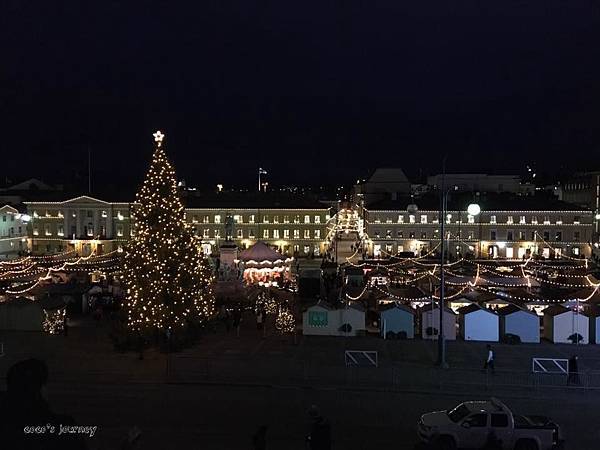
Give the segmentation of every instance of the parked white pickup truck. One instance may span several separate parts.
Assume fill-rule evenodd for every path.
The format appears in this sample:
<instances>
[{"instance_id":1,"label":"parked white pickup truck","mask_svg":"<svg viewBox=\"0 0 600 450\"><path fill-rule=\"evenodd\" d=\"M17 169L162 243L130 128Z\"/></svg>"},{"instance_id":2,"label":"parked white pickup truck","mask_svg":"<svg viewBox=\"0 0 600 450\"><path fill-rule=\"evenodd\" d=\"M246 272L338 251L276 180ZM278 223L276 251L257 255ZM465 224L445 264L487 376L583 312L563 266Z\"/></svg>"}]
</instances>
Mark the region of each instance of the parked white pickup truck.
<instances>
[{"instance_id":1,"label":"parked white pickup truck","mask_svg":"<svg viewBox=\"0 0 600 450\"><path fill-rule=\"evenodd\" d=\"M560 432L559 426L544 416L524 416L514 415L510 409L499 400L493 398L488 401L471 401L462 403L451 410L433 412L422 415L418 424L418 433L420 440L442 450L451 450L459 448L470 449L492 448L506 450L548 450L561 448L563 443Z\"/></svg>"}]
</instances>

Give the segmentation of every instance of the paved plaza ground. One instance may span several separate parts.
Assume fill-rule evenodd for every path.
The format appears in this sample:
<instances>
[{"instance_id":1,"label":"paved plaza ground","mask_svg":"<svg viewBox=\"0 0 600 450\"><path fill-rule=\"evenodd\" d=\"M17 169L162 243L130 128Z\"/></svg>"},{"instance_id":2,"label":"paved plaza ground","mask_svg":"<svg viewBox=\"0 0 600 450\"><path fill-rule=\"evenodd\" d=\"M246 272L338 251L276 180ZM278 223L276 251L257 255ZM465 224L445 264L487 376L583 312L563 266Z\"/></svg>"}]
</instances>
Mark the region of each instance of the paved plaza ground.
<instances>
[{"instance_id":1,"label":"paved plaza ground","mask_svg":"<svg viewBox=\"0 0 600 450\"><path fill-rule=\"evenodd\" d=\"M141 361L135 353L116 353L108 337L108 327L84 320L71 329L68 337L26 333L4 333L0 338L4 345L4 356L0 358L0 377L4 377L9 366L17 360L33 356L45 359L50 368L49 400L55 410L73 415L80 424L99 425L99 433L88 442L91 449L115 449L130 427L137 424L144 433L142 449L192 448L237 449L251 448L251 436L260 424L269 424L269 448L302 449L307 428L306 411L311 404L317 404L332 423L336 449L416 448L415 425L420 414L434 409L447 408L460 401L498 396L519 412L549 415L564 427L569 449L592 449L600 439L600 433L595 425L600 390L566 386L559 381L549 386L533 382L529 375L532 356L567 358L575 352L580 356L580 368L586 371L600 371L600 349L596 346L573 346L548 344L508 346L496 344L497 374L489 377L480 370L486 352L484 343L448 342L449 370L441 371L433 368L436 352L435 341L386 341L373 337L357 338L303 337L282 339L269 333L266 339L255 328L252 317L248 315L238 337L219 328L203 337L195 347L170 356L150 350ZM343 362L346 349L378 351L380 367L347 370Z\"/></svg>"}]
</instances>

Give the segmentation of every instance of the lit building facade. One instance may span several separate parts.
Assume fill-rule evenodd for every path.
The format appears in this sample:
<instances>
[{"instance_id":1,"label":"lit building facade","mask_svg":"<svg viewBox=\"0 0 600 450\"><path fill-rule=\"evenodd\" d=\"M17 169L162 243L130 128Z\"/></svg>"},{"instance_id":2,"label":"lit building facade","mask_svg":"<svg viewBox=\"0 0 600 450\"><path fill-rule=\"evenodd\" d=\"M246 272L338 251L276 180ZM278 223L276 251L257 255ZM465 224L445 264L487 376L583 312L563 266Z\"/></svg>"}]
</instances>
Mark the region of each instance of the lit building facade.
<instances>
[{"instance_id":1,"label":"lit building facade","mask_svg":"<svg viewBox=\"0 0 600 450\"><path fill-rule=\"evenodd\" d=\"M493 201L485 201L487 208L482 204L480 213L474 217L467 213L467 205L472 202L464 201L464 210L452 207L447 210L445 220L446 247L455 258L469 254L477 258L494 258L521 259L531 254L537 254L549 257L564 255L571 257L590 256L592 251L594 226L594 212L587 210L582 210L564 202L552 201L553 208L545 209L543 200L536 203L532 198L525 198L526 207L520 209L518 199L514 198L513 208L493 208ZM439 253L440 233L440 210L432 208L422 210L418 208L418 198L412 209L407 203L402 207L373 207L364 210L366 232L368 236L365 249L370 256L381 258L405 252L413 252L418 255L434 250Z\"/></svg>"},{"instance_id":2,"label":"lit building facade","mask_svg":"<svg viewBox=\"0 0 600 450\"><path fill-rule=\"evenodd\" d=\"M221 245L228 240L234 242L241 249L247 248L259 240L277 248L282 253L289 256L318 256L327 250L333 225L330 209L322 204L311 208L296 208L284 206L252 208L252 201L246 201L248 208L237 205L230 207L201 207L197 205L200 198L183 199L187 206L185 212L187 222L192 225L205 253L217 254ZM51 254L64 251L75 251L81 255L88 255L92 252L103 254L124 246L131 234L130 211L133 203L112 203L86 196L82 196L61 202L27 202L26 206L31 219L29 226L29 246L34 254Z\"/></svg>"},{"instance_id":3,"label":"lit building facade","mask_svg":"<svg viewBox=\"0 0 600 450\"><path fill-rule=\"evenodd\" d=\"M17 256L22 252L27 251L27 232L28 216L22 214L15 208L9 205L0 207L0 259L10 258Z\"/></svg>"},{"instance_id":4,"label":"lit building facade","mask_svg":"<svg viewBox=\"0 0 600 450\"><path fill-rule=\"evenodd\" d=\"M30 219L29 228L29 247L34 255L59 253L66 251L74 251L83 257L95 252L99 255L113 251L123 246L131 234L130 217L130 203L112 203L86 196L81 196L69 200L56 202L25 202Z\"/></svg>"}]
</instances>

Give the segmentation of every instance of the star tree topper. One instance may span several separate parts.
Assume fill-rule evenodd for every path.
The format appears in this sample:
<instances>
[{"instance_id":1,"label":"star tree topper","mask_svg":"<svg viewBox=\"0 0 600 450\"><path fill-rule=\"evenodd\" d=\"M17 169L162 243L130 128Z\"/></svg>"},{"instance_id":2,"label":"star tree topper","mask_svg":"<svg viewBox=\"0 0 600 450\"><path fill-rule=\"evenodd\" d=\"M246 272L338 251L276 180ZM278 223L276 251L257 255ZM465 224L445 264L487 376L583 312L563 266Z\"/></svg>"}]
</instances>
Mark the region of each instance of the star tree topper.
<instances>
[{"instance_id":1,"label":"star tree topper","mask_svg":"<svg viewBox=\"0 0 600 450\"><path fill-rule=\"evenodd\" d=\"M157 144L158 147L160 147L164 138L165 135L159 130L157 130L154 134L153 132L154 139Z\"/></svg>"}]
</instances>

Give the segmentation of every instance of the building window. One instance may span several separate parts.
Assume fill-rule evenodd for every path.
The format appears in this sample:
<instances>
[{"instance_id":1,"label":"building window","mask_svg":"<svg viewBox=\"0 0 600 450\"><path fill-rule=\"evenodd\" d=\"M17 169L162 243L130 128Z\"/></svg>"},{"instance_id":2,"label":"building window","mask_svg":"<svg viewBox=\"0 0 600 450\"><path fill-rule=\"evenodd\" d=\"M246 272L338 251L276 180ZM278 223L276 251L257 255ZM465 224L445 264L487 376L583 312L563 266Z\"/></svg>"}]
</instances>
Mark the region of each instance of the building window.
<instances>
[{"instance_id":1,"label":"building window","mask_svg":"<svg viewBox=\"0 0 600 450\"><path fill-rule=\"evenodd\" d=\"M220 231L219 229L215 229L214 232L214 237L216 238L220 238Z\"/></svg>"},{"instance_id":2,"label":"building window","mask_svg":"<svg viewBox=\"0 0 600 450\"><path fill-rule=\"evenodd\" d=\"M468 222L469 224L473 224L474 222L474 217L473 215L469 215L467 216Z\"/></svg>"},{"instance_id":3,"label":"building window","mask_svg":"<svg viewBox=\"0 0 600 450\"><path fill-rule=\"evenodd\" d=\"M562 241L562 233L561 231L557 231L555 235L555 240L558 241Z\"/></svg>"},{"instance_id":4,"label":"building window","mask_svg":"<svg viewBox=\"0 0 600 450\"><path fill-rule=\"evenodd\" d=\"M255 238L254 228L250 228L248 232L248 237L251 238Z\"/></svg>"},{"instance_id":5,"label":"building window","mask_svg":"<svg viewBox=\"0 0 600 450\"><path fill-rule=\"evenodd\" d=\"M314 218L314 222L315 224L319 224L321 223L320 218L320 216L319 215L315 215Z\"/></svg>"},{"instance_id":6,"label":"building window","mask_svg":"<svg viewBox=\"0 0 600 450\"><path fill-rule=\"evenodd\" d=\"M304 245L304 252L305 254L309 254L310 252L310 246L308 245Z\"/></svg>"},{"instance_id":7,"label":"building window","mask_svg":"<svg viewBox=\"0 0 600 450\"><path fill-rule=\"evenodd\" d=\"M508 216L507 218L507 222L505 223L509 224L513 224L513 216Z\"/></svg>"},{"instance_id":8,"label":"building window","mask_svg":"<svg viewBox=\"0 0 600 450\"><path fill-rule=\"evenodd\" d=\"M309 215L305 215L304 218L304 223L308 224L309 222L310 224L310 217Z\"/></svg>"},{"instance_id":9,"label":"building window","mask_svg":"<svg viewBox=\"0 0 600 450\"><path fill-rule=\"evenodd\" d=\"M300 237L300 230L296 229L294 229L293 235L294 239L299 239Z\"/></svg>"},{"instance_id":10,"label":"building window","mask_svg":"<svg viewBox=\"0 0 600 450\"><path fill-rule=\"evenodd\" d=\"M393 250L393 246L390 244L386 244L386 252L389 254L391 254Z\"/></svg>"},{"instance_id":11,"label":"building window","mask_svg":"<svg viewBox=\"0 0 600 450\"><path fill-rule=\"evenodd\" d=\"M490 215L490 219L489 223L492 224L496 224L496 215Z\"/></svg>"},{"instance_id":12,"label":"building window","mask_svg":"<svg viewBox=\"0 0 600 450\"><path fill-rule=\"evenodd\" d=\"M386 238L391 238L392 236L392 230L388 229L387 231L386 229Z\"/></svg>"},{"instance_id":13,"label":"building window","mask_svg":"<svg viewBox=\"0 0 600 450\"><path fill-rule=\"evenodd\" d=\"M446 223L449 223L447 224L451 223L452 215L453 214L447 214L446 219Z\"/></svg>"},{"instance_id":14,"label":"building window","mask_svg":"<svg viewBox=\"0 0 600 450\"><path fill-rule=\"evenodd\" d=\"M387 225L388 224L394 223L392 221L392 218L387 218L386 221Z\"/></svg>"},{"instance_id":15,"label":"building window","mask_svg":"<svg viewBox=\"0 0 600 450\"><path fill-rule=\"evenodd\" d=\"M507 240L509 241L513 241L513 231L507 231Z\"/></svg>"},{"instance_id":16,"label":"building window","mask_svg":"<svg viewBox=\"0 0 600 450\"><path fill-rule=\"evenodd\" d=\"M273 218L273 222L274 224L278 224L279 222L279 216L277 215L276 214Z\"/></svg>"},{"instance_id":17,"label":"building window","mask_svg":"<svg viewBox=\"0 0 600 450\"><path fill-rule=\"evenodd\" d=\"M268 215L264 215L263 218L263 223L267 224L269 223L269 219Z\"/></svg>"},{"instance_id":18,"label":"building window","mask_svg":"<svg viewBox=\"0 0 600 450\"><path fill-rule=\"evenodd\" d=\"M427 234L426 232L422 232L421 235L421 239L427 239Z\"/></svg>"},{"instance_id":19,"label":"building window","mask_svg":"<svg viewBox=\"0 0 600 450\"><path fill-rule=\"evenodd\" d=\"M203 223L208 224L206 223L210 223L210 217L208 215L204 215L203 219Z\"/></svg>"},{"instance_id":20,"label":"building window","mask_svg":"<svg viewBox=\"0 0 600 450\"><path fill-rule=\"evenodd\" d=\"M305 231L304 229L304 237L305 239L309 239L310 237L310 230L306 229Z\"/></svg>"},{"instance_id":21,"label":"building window","mask_svg":"<svg viewBox=\"0 0 600 450\"><path fill-rule=\"evenodd\" d=\"M286 214L283 218L283 223L287 224L291 221L289 221L289 216L287 215Z\"/></svg>"},{"instance_id":22,"label":"building window","mask_svg":"<svg viewBox=\"0 0 600 450\"><path fill-rule=\"evenodd\" d=\"M518 237L519 241L524 241L526 239L526 235L525 231L519 231L518 233Z\"/></svg>"},{"instance_id":23,"label":"building window","mask_svg":"<svg viewBox=\"0 0 600 450\"><path fill-rule=\"evenodd\" d=\"M533 216L531 220L531 223L537 225L538 223L538 221L537 216Z\"/></svg>"},{"instance_id":24,"label":"building window","mask_svg":"<svg viewBox=\"0 0 600 450\"><path fill-rule=\"evenodd\" d=\"M93 217L93 211L91 210L87 210L87 217L89 218Z\"/></svg>"},{"instance_id":25,"label":"building window","mask_svg":"<svg viewBox=\"0 0 600 450\"><path fill-rule=\"evenodd\" d=\"M531 241L535 241L536 239L536 231L531 231L530 235L530 239Z\"/></svg>"},{"instance_id":26,"label":"building window","mask_svg":"<svg viewBox=\"0 0 600 450\"><path fill-rule=\"evenodd\" d=\"M244 238L243 237L243 231L242 229L238 229L237 232L237 237L240 239Z\"/></svg>"},{"instance_id":27,"label":"building window","mask_svg":"<svg viewBox=\"0 0 600 450\"><path fill-rule=\"evenodd\" d=\"M298 215L296 215L294 219L294 223L297 224L301 223L300 222L300 216Z\"/></svg>"},{"instance_id":28,"label":"building window","mask_svg":"<svg viewBox=\"0 0 600 450\"><path fill-rule=\"evenodd\" d=\"M544 231L543 234L543 238L546 242L547 241L550 239L550 233L548 231Z\"/></svg>"},{"instance_id":29,"label":"building window","mask_svg":"<svg viewBox=\"0 0 600 450\"><path fill-rule=\"evenodd\" d=\"M573 247L572 251L575 256L579 256L580 252L580 249L577 247Z\"/></svg>"},{"instance_id":30,"label":"building window","mask_svg":"<svg viewBox=\"0 0 600 450\"><path fill-rule=\"evenodd\" d=\"M375 232L375 236L376 238L380 238L380 234L379 230L376 230Z\"/></svg>"},{"instance_id":31,"label":"building window","mask_svg":"<svg viewBox=\"0 0 600 450\"><path fill-rule=\"evenodd\" d=\"M574 216L573 223L574 224L580 224L580 216Z\"/></svg>"},{"instance_id":32,"label":"building window","mask_svg":"<svg viewBox=\"0 0 600 450\"><path fill-rule=\"evenodd\" d=\"M550 221L549 216L544 216L544 220L543 221L544 225L549 225L550 223Z\"/></svg>"},{"instance_id":33,"label":"building window","mask_svg":"<svg viewBox=\"0 0 600 450\"><path fill-rule=\"evenodd\" d=\"M251 224L255 223L255 215L250 215L249 218L249 223L251 223Z\"/></svg>"},{"instance_id":34,"label":"building window","mask_svg":"<svg viewBox=\"0 0 600 450\"><path fill-rule=\"evenodd\" d=\"M117 237L123 237L124 233L124 229L123 224L117 224L116 227L116 231Z\"/></svg>"},{"instance_id":35,"label":"building window","mask_svg":"<svg viewBox=\"0 0 600 450\"><path fill-rule=\"evenodd\" d=\"M43 233L47 236L51 236L52 235L51 231L50 226L51 225L47 224L44 227L44 229L45 233Z\"/></svg>"},{"instance_id":36,"label":"building window","mask_svg":"<svg viewBox=\"0 0 600 450\"><path fill-rule=\"evenodd\" d=\"M379 217L376 217L374 221L374 223L378 224L382 222L381 221Z\"/></svg>"},{"instance_id":37,"label":"building window","mask_svg":"<svg viewBox=\"0 0 600 450\"><path fill-rule=\"evenodd\" d=\"M409 223L414 224L415 222L415 216L413 215L409 215Z\"/></svg>"},{"instance_id":38,"label":"building window","mask_svg":"<svg viewBox=\"0 0 600 450\"><path fill-rule=\"evenodd\" d=\"M397 231L397 237L399 238L403 238L403 231Z\"/></svg>"},{"instance_id":39,"label":"building window","mask_svg":"<svg viewBox=\"0 0 600 450\"><path fill-rule=\"evenodd\" d=\"M495 241L497 238L497 234L496 230L491 230L490 233L490 240L491 240Z\"/></svg>"},{"instance_id":40,"label":"building window","mask_svg":"<svg viewBox=\"0 0 600 450\"><path fill-rule=\"evenodd\" d=\"M7 216L5 215L2 216L2 221L5 222L7 221Z\"/></svg>"},{"instance_id":41,"label":"building window","mask_svg":"<svg viewBox=\"0 0 600 450\"><path fill-rule=\"evenodd\" d=\"M207 238L207 240L210 236L210 230L205 228L204 230L203 228L203 238Z\"/></svg>"},{"instance_id":42,"label":"building window","mask_svg":"<svg viewBox=\"0 0 600 450\"><path fill-rule=\"evenodd\" d=\"M106 210L102 210L101 217L103 218L107 218L107 212Z\"/></svg>"},{"instance_id":43,"label":"building window","mask_svg":"<svg viewBox=\"0 0 600 450\"><path fill-rule=\"evenodd\" d=\"M560 215L556 221L557 226L558 225L562 225L563 221L562 215L561 217Z\"/></svg>"},{"instance_id":44,"label":"building window","mask_svg":"<svg viewBox=\"0 0 600 450\"><path fill-rule=\"evenodd\" d=\"M398 223L402 224L403 222L404 224L404 216L402 215L398 215Z\"/></svg>"},{"instance_id":45,"label":"building window","mask_svg":"<svg viewBox=\"0 0 600 450\"><path fill-rule=\"evenodd\" d=\"M409 238L414 239L415 237L415 233L416 232L412 231L410 232L409 233Z\"/></svg>"},{"instance_id":46,"label":"building window","mask_svg":"<svg viewBox=\"0 0 600 450\"><path fill-rule=\"evenodd\" d=\"M316 239L320 239L320 230L316 229L318 230L314 230L314 238Z\"/></svg>"},{"instance_id":47,"label":"building window","mask_svg":"<svg viewBox=\"0 0 600 450\"><path fill-rule=\"evenodd\" d=\"M319 244L315 244L314 247L314 254L317 256L321 255L320 254L320 248Z\"/></svg>"},{"instance_id":48,"label":"building window","mask_svg":"<svg viewBox=\"0 0 600 450\"><path fill-rule=\"evenodd\" d=\"M420 218L420 223L423 224L427 224L427 215L421 215Z\"/></svg>"},{"instance_id":49,"label":"building window","mask_svg":"<svg viewBox=\"0 0 600 450\"><path fill-rule=\"evenodd\" d=\"M121 221L125 218L124 217L121 212L122 211L117 211L117 219ZM75 216L76 215L72 216L75 217Z\"/></svg>"},{"instance_id":50,"label":"building window","mask_svg":"<svg viewBox=\"0 0 600 450\"><path fill-rule=\"evenodd\" d=\"M439 222L438 216L436 215L435 214L432 220L433 225L434 224L438 224Z\"/></svg>"},{"instance_id":51,"label":"building window","mask_svg":"<svg viewBox=\"0 0 600 450\"><path fill-rule=\"evenodd\" d=\"M526 217L524 215L520 215L522 216L519 216L519 223L522 224L526 224Z\"/></svg>"},{"instance_id":52,"label":"building window","mask_svg":"<svg viewBox=\"0 0 600 450\"><path fill-rule=\"evenodd\" d=\"M579 241L580 239L580 233L579 231L575 231L574 234L574 241Z\"/></svg>"},{"instance_id":53,"label":"building window","mask_svg":"<svg viewBox=\"0 0 600 450\"><path fill-rule=\"evenodd\" d=\"M221 222L221 216L219 215L215 215L214 218L214 223L216 224L220 224Z\"/></svg>"},{"instance_id":54,"label":"building window","mask_svg":"<svg viewBox=\"0 0 600 450\"><path fill-rule=\"evenodd\" d=\"M263 231L263 238L268 239L269 237L269 231L270 230L266 229L264 230Z\"/></svg>"},{"instance_id":55,"label":"building window","mask_svg":"<svg viewBox=\"0 0 600 450\"><path fill-rule=\"evenodd\" d=\"M237 224L243 223L243 216L241 215L234 215L233 218L234 218L234 222Z\"/></svg>"},{"instance_id":56,"label":"building window","mask_svg":"<svg viewBox=\"0 0 600 450\"><path fill-rule=\"evenodd\" d=\"M93 237L94 235L94 231L93 224L91 223L89 223L87 227L87 236L89 237Z\"/></svg>"},{"instance_id":57,"label":"building window","mask_svg":"<svg viewBox=\"0 0 600 450\"><path fill-rule=\"evenodd\" d=\"M279 239L279 231L280 230L276 229L274 230L273 231L273 238L275 239Z\"/></svg>"},{"instance_id":58,"label":"building window","mask_svg":"<svg viewBox=\"0 0 600 450\"><path fill-rule=\"evenodd\" d=\"M290 237L290 230L288 229L284 229L283 234L283 238L285 239L289 239Z\"/></svg>"},{"instance_id":59,"label":"building window","mask_svg":"<svg viewBox=\"0 0 600 450\"><path fill-rule=\"evenodd\" d=\"M299 253L299 246L300 245L296 244L294 246L293 244L293 249L294 253Z\"/></svg>"}]
</instances>

